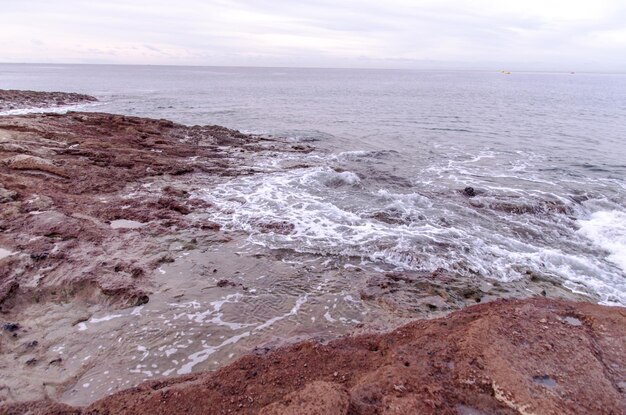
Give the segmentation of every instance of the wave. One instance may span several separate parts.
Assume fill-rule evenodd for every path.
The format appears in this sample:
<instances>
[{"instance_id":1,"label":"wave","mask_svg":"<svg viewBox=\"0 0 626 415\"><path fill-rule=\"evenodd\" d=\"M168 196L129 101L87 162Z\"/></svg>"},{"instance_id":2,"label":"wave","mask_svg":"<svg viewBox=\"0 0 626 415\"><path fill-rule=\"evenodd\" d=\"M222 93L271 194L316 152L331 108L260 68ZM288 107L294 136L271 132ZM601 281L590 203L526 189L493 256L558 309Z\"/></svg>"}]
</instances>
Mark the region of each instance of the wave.
<instances>
[{"instance_id":1,"label":"wave","mask_svg":"<svg viewBox=\"0 0 626 415\"><path fill-rule=\"evenodd\" d=\"M328 133L318 130L294 130L281 134L277 134L280 136L284 135L288 140L295 142L312 142L327 141L336 137L332 134Z\"/></svg>"},{"instance_id":2,"label":"wave","mask_svg":"<svg viewBox=\"0 0 626 415\"><path fill-rule=\"evenodd\" d=\"M51 113L64 114L71 111L76 111L95 106L104 104L101 102L96 102L94 103L90 103L74 104L55 107L35 107L14 109L5 111L0 111L0 116L19 115L35 114L44 113Z\"/></svg>"},{"instance_id":3,"label":"wave","mask_svg":"<svg viewBox=\"0 0 626 415\"><path fill-rule=\"evenodd\" d=\"M441 192L440 184L419 183L418 187L402 192L380 187L380 180L350 171L337 171L325 166L278 172L236 179L195 195L208 201L218 208L218 213L212 218L227 229L248 232L250 242L274 249L288 249L298 252L317 255L361 258L364 262L399 269L431 272L441 267L464 276L480 276L505 282L522 279L537 274L560 280L571 290L597 294L604 303L626 303L626 285L622 272L589 249L587 235L594 235L596 242L612 250L609 260L620 261L625 251L624 236L616 246L614 234L609 233L608 223L620 217L593 216L590 223L577 232L576 216L581 208L571 201L553 202L553 195L539 191L522 196L518 189L489 190L490 194L473 198L471 204L456 191Z\"/></svg>"},{"instance_id":4,"label":"wave","mask_svg":"<svg viewBox=\"0 0 626 415\"><path fill-rule=\"evenodd\" d=\"M579 233L591 240L594 244L609 253L607 259L619 266L626 274L626 212L614 210L610 211L602 211L594 212L588 219L579 221Z\"/></svg>"}]
</instances>

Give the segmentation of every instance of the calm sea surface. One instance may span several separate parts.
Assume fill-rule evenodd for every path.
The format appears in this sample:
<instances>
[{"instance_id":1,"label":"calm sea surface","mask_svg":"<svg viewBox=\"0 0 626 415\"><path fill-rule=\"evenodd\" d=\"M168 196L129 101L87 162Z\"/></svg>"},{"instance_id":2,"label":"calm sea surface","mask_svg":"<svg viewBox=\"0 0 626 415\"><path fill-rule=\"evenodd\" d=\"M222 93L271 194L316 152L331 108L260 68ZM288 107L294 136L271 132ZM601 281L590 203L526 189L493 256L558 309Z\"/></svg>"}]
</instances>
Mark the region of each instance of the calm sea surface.
<instances>
[{"instance_id":1,"label":"calm sea surface","mask_svg":"<svg viewBox=\"0 0 626 415\"><path fill-rule=\"evenodd\" d=\"M267 173L235 180L197 195L213 202L219 208L214 219L229 228L247 231L251 243L332 257L359 257L366 266L431 271L440 267L456 274L508 281L540 275L561 281L569 289L593 294L600 302L626 305L626 75L474 72L435 72L374 70L40 65L1 65L0 89L62 90L92 94L102 102L78 109L165 118L188 124L219 124L247 132L277 135L312 144L319 150L307 155L259 159L259 164ZM295 231L286 235L261 233L251 225L258 218L291 222ZM311 167L296 169L281 169L282 164L298 162ZM470 199L461 192L470 185L477 194Z\"/></svg>"}]
</instances>

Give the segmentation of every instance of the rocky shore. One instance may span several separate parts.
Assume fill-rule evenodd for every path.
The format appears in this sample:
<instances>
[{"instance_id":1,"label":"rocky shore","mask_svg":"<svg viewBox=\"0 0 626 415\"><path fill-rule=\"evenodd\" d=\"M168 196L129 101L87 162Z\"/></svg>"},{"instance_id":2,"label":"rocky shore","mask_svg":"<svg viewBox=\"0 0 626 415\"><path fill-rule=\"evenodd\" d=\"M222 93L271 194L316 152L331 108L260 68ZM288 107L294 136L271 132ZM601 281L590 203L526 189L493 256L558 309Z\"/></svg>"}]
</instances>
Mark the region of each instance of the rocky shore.
<instances>
[{"instance_id":1,"label":"rocky shore","mask_svg":"<svg viewBox=\"0 0 626 415\"><path fill-rule=\"evenodd\" d=\"M304 342L269 353L257 352L215 372L149 382L106 398L85 408L74 408L45 401L14 405L0 410L6 414L29 413L54 414L228 414L421 414L621 414L626 410L626 312L621 308L611 308L598 305L541 299L501 301L470 307L442 319L417 321L388 334L349 337L325 344Z\"/></svg>"},{"instance_id":2,"label":"rocky shore","mask_svg":"<svg viewBox=\"0 0 626 415\"><path fill-rule=\"evenodd\" d=\"M625 413L626 404L626 313L623 308L592 305L587 297L567 291L555 281L537 277L504 285L478 279L459 278L440 270L427 275L408 272L367 273L354 263L312 268L315 259L277 250L242 248L241 235L224 230L210 219L214 206L196 194L233 178L263 173L257 159L311 152L312 147L282 139L246 134L219 126L186 126L169 121L92 112L0 116L0 414L121 413L223 413L306 414L445 413L467 415L489 413ZM0 110L90 102L96 98L74 94L0 90ZM263 232L291 232L290 223L253 222ZM301 168L296 156L292 164L282 168ZM365 334L337 339L350 331ZM299 316L300 307L309 307L307 316Z\"/></svg>"},{"instance_id":3,"label":"rocky shore","mask_svg":"<svg viewBox=\"0 0 626 415\"><path fill-rule=\"evenodd\" d=\"M95 311L117 310L146 304L155 290L157 268L172 264L181 250L227 242L230 238L200 213L211 208L209 204L191 196L194 190L225 178L256 173L249 160L260 152L309 152L307 147L249 135L218 126L184 126L167 121L98 113L70 112L66 114L32 114L0 117L0 298L0 402L55 396L73 384L90 364L72 365L57 345L88 320ZM80 339L74 346L81 350ZM211 274L219 279L221 274Z\"/></svg>"},{"instance_id":4,"label":"rocky shore","mask_svg":"<svg viewBox=\"0 0 626 415\"><path fill-rule=\"evenodd\" d=\"M5 252L0 265L0 306L3 311L14 308L22 301L43 301L43 297L60 297L82 293L91 295L97 292L130 306L148 301L145 291L148 271L170 258L156 254L146 256L143 252L134 258L132 250L144 244L148 238L133 240L138 235L125 235L122 230L150 222L152 237L184 228L201 228L209 232L218 230L215 224L192 220L186 215L204 202L188 197L193 185L192 174L200 172L213 176L235 176L255 173L241 161L248 154L277 146L268 141L217 126L188 127L164 121L97 113L68 113L1 117L0 122L0 225L2 232L0 243ZM130 187L148 178L158 182L153 190L140 194ZM107 249L109 244L119 244L121 238L127 246ZM284 151L302 151L301 147L282 146ZM163 252L156 247L153 252Z\"/></svg>"},{"instance_id":5,"label":"rocky shore","mask_svg":"<svg viewBox=\"0 0 626 415\"><path fill-rule=\"evenodd\" d=\"M88 95L75 93L57 92L24 91L20 90L0 90L0 112L31 108L50 108L87 103L96 102L96 98Z\"/></svg>"}]
</instances>

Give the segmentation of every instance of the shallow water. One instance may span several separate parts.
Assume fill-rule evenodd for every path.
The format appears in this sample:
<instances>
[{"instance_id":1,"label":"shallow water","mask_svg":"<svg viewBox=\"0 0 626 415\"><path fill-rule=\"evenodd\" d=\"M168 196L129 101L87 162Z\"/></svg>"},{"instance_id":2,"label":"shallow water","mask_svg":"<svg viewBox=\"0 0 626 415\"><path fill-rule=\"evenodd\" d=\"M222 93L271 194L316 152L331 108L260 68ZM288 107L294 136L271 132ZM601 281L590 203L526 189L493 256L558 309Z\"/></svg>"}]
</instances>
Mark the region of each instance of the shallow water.
<instances>
[{"instance_id":1,"label":"shallow water","mask_svg":"<svg viewBox=\"0 0 626 415\"><path fill-rule=\"evenodd\" d=\"M569 324L575 326L581 326L582 324L582 322L577 318L569 316L565 316L563 320Z\"/></svg>"},{"instance_id":2,"label":"shallow water","mask_svg":"<svg viewBox=\"0 0 626 415\"><path fill-rule=\"evenodd\" d=\"M560 279L570 290L595 294L606 304L626 304L626 141L626 75L515 73L508 77L496 72L447 72L241 68L0 65L0 80L5 87L73 91L94 94L103 101L86 109L167 118L190 124L214 123L253 132L290 137L293 141L313 142L319 151L308 155L266 158L257 163L270 173L240 180L197 194L221 207L223 214L215 218L227 228L248 231L251 243L309 253L361 258L367 262L426 272L440 267L462 275L476 275L505 282L537 275ZM260 232L252 222L289 222L295 231L289 234ZM465 198L460 191L471 185L478 196ZM279 167L299 164L311 167L285 170Z\"/></svg>"},{"instance_id":3,"label":"shallow water","mask_svg":"<svg viewBox=\"0 0 626 415\"><path fill-rule=\"evenodd\" d=\"M45 357L38 356L44 362L62 358L64 371L54 375L55 366L19 367L28 379L41 370L41 380L47 385L71 376L67 385L61 386L60 400L70 404L83 405L116 391L159 377L216 369L257 348L274 347L292 341L314 337L321 340L334 338L360 325L380 318L383 312L360 300L342 270L323 265L313 257L305 261L283 261L269 256L267 252L239 240L209 248L178 251L174 262L161 265L157 271L154 291L148 303L141 306L119 310L84 311L77 320L74 310L59 304L34 305L21 314L21 321L29 324L29 332L21 337L22 344L36 339L47 349ZM22 390L21 400L29 396Z\"/></svg>"},{"instance_id":4,"label":"shallow water","mask_svg":"<svg viewBox=\"0 0 626 415\"><path fill-rule=\"evenodd\" d=\"M557 387L559 385L558 384L555 380L550 377L546 375L541 375L543 376L534 376L533 379L534 382L545 387L549 389L553 389Z\"/></svg>"}]
</instances>

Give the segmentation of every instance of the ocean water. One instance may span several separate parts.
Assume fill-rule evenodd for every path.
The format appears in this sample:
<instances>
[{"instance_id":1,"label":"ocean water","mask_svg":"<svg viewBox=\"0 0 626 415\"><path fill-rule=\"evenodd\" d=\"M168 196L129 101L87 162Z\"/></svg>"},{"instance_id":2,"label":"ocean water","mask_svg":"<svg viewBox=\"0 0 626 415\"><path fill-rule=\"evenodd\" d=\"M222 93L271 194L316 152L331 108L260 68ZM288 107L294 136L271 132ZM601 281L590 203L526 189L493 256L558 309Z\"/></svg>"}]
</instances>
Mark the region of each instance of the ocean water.
<instances>
[{"instance_id":1,"label":"ocean water","mask_svg":"<svg viewBox=\"0 0 626 415\"><path fill-rule=\"evenodd\" d=\"M194 195L211 201L218 208L213 217L225 227L246 233L249 243L334 258L359 258L364 266L379 269L418 270L428 272L441 268L455 274L509 282L537 275L555 279L573 291L593 294L601 303L626 305L626 75L474 72L435 72L380 70L41 65L4 65L0 65L0 88L73 91L95 95L101 102L77 108L82 110L111 112L170 119L187 124L218 124L252 133L269 134L315 145L317 151L307 154L267 155L258 159L258 167L267 173L236 179ZM257 223L290 223L288 232L267 233ZM468 186L477 194L470 198L462 192Z\"/></svg>"}]
</instances>

